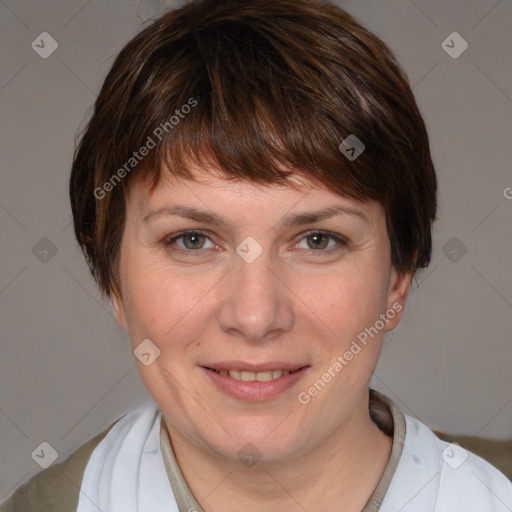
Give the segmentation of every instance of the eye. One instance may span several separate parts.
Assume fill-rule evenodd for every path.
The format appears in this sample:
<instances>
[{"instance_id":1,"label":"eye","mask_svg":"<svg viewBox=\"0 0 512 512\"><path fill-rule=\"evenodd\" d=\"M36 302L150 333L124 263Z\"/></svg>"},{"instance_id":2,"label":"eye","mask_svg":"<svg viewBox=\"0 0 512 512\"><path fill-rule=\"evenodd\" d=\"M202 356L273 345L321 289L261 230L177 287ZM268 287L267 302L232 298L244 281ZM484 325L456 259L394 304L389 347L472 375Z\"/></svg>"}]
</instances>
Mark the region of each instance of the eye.
<instances>
[{"instance_id":1,"label":"eye","mask_svg":"<svg viewBox=\"0 0 512 512\"><path fill-rule=\"evenodd\" d=\"M304 234L302 238L294 248L310 250L317 252L331 252L331 250L335 250L347 246L348 244L347 240L341 236L321 231L311 231ZM299 246L305 241L306 247L301 247Z\"/></svg>"},{"instance_id":2,"label":"eye","mask_svg":"<svg viewBox=\"0 0 512 512\"><path fill-rule=\"evenodd\" d=\"M194 252L201 252L200 249L218 248L207 235L200 231L188 231L173 235L165 240L165 246L171 250L177 252L189 253ZM177 248L171 247L177 244ZM208 241L211 245L208 246Z\"/></svg>"}]
</instances>

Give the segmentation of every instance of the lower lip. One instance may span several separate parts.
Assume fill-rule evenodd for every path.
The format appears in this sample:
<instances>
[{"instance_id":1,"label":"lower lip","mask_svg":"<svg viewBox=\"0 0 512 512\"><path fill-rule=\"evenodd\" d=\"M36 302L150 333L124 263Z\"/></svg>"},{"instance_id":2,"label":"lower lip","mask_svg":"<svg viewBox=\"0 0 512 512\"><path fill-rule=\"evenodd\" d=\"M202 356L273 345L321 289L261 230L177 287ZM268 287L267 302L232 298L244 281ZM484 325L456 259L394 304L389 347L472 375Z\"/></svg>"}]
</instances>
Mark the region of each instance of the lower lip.
<instances>
[{"instance_id":1,"label":"lower lip","mask_svg":"<svg viewBox=\"0 0 512 512\"><path fill-rule=\"evenodd\" d=\"M247 382L231 378L229 375L221 375L212 370L202 367L210 379L223 391L235 398L246 401L264 401L275 397L294 386L308 371L310 367L304 367L299 370L269 381L261 382L255 381Z\"/></svg>"}]
</instances>

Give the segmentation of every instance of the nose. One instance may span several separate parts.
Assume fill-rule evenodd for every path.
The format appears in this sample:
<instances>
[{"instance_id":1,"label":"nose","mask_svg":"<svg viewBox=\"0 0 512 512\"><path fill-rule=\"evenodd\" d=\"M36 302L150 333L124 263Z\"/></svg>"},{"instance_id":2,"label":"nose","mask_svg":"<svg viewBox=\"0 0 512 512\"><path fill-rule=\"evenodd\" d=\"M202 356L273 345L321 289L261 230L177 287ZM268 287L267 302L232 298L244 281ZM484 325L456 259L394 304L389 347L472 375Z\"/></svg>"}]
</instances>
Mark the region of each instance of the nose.
<instances>
[{"instance_id":1,"label":"nose","mask_svg":"<svg viewBox=\"0 0 512 512\"><path fill-rule=\"evenodd\" d=\"M263 341L274 338L292 329L294 323L293 300L293 291L285 284L283 273L279 271L279 264L273 265L267 248L255 261L249 263L235 254L233 267L226 277L222 289L221 304L218 318L222 330L230 335L253 342Z\"/></svg>"}]
</instances>

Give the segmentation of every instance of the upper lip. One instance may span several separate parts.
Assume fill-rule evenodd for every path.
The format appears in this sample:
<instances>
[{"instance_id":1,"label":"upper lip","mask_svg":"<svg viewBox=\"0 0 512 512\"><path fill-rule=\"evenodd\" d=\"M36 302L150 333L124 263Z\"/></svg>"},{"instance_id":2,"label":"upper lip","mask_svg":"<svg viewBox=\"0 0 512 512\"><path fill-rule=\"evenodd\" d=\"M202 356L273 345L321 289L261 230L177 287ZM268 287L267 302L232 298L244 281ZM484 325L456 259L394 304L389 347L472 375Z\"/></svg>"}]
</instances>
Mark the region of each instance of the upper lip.
<instances>
[{"instance_id":1,"label":"upper lip","mask_svg":"<svg viewBox=\"0 0 512 512\"><path fill-rule=\"evenodd\" d=\"M204 364L203 367L219 371L222 370L233 370L257 372L276 370L289 371L294 371L309 365L299 363L281 362L280 361L261 363L257 364L240 361L230 360L232 361L224 361L213 363Z\"/></svg>"}]
</instances>

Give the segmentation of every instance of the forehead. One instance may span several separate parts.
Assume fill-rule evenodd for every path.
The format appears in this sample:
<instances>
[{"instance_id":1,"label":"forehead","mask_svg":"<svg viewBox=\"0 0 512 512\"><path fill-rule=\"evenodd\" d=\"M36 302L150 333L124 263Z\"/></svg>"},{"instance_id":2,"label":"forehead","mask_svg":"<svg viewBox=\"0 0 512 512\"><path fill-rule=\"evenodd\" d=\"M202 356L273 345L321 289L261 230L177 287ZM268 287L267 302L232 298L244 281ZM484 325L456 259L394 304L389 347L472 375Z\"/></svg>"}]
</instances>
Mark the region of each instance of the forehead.
<instances>
[{"instance_id":1,"label":"forehead","mask_svg":"<svg viewBox=\"0 0 512 512\"><path fill-rule=\"evenodd\" d=\"M304 212L325 210L336 208L351 213L370 224L376 224L384 214L382 206L377 201L363 201L343 196L320 183L316 183L297 172L290 174L285 184L262 184L246 179L234 179L227 176L221 169L208 166L190 165L189 169L192 175L192 179L177 178L167 171L163 172L160 180L153 188L148 181L138 179L134 181L130 188L127 200L127 209L130 216L135 215L138 220L143 219L159 210L178 205L182 206L189 205L202 211L237 221L248 220L254 223L260 219L262 223L266 217L280 218L291 212Z\"/></svg>"}]
</instances>

